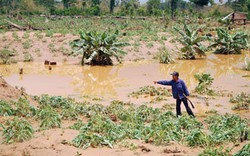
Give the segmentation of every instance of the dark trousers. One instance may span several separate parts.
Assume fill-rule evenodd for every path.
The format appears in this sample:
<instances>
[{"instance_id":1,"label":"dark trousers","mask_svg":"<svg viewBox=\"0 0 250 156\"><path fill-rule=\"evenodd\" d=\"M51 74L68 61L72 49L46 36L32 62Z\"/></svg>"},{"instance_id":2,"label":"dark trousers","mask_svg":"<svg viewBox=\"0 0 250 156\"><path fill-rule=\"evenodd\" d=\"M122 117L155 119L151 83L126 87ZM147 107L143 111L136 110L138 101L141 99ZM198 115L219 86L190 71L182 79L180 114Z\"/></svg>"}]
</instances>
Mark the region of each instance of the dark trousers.
<instances>
[{"instance_id":1,"label":"dark trousers","mask_svg":"<svg viewBox=\"0 0 250 156\"><path fill-rule=\"evenodd\" d=\"M187 112L189 115L195 117L192 111L188 105L187 99L185 98L181 99L176 99L176 107L177 117L180 116L181 116L181 102L183 102Z\"/></svg>"}]
</instances>

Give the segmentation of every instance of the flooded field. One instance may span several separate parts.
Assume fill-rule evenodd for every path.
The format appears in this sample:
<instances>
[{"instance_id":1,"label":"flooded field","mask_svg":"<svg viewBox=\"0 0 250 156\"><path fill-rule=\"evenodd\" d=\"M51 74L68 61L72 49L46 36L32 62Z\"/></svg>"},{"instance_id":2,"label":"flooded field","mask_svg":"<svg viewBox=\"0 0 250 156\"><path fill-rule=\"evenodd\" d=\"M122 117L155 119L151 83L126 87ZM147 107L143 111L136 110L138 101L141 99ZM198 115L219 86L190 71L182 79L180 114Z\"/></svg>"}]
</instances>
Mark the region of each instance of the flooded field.
<instances>
[{"instance_id":1,"label":"flooded field","mask_svg":"<svg viewBox=\"0 0 250 156\"><path fill-rule=\"evenodd\" d=\"M170 72L175 71L179 71L182 79L186 81L187 85L191 90L194 89L197 84L193 75L197 73L205 72L210 73L215 80L213 87L214 87L220 90L226 90L236 92L242 91L246 92L250 92L250 73L242 69L245 57L249 57L249 54L228 56L224 55L219 55L209 54L207 58L195 60L177 60L176 63L167 65L154 62L145 61L130 63L125 63L121 65L109 66L104 67L96 66L86 66L62 64L52 66L52 70L41 62L24 63L20 63L9 65L0 65L0 74L4 77L7 82L13 86L21 87L25 88L28 94L35 95L47 94L52 95L60 95L80 98L87 95L104 97L109 98L124 98L135 89L147 85L152 85L152 81L157 80L171 79ZM19 75L19 69L23 67L24 73L23 75Z\"/></svg>"}]
</instances>

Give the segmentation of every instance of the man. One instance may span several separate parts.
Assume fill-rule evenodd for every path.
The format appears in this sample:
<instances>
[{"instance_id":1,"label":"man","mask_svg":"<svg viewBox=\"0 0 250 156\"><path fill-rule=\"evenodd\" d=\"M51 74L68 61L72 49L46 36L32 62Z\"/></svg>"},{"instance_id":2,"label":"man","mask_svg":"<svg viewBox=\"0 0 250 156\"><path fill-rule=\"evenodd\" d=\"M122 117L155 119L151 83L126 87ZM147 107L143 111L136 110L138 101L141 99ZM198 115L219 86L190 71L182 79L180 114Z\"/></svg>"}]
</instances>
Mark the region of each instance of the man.
<instances>
[{"instance_id":1,"label":"man","mask_svg":"<svg viewBox=\"0 0 250 156\"><path fill-rule=\"evenodd\" d=\"M168 81L154 81L154 84L158 84L172 86L172 92L173 96L176 100L176 107L177 117L180 116L181 116L181 102L183 102L185 106L187 113L191 116L195 117L192 111L188 105L187 98L188 100L189 93L185 83L183 80L179 79L179 73L175 71L172 74L171 72L172 78L172 80Z\"/></svg>"}]
</instances>

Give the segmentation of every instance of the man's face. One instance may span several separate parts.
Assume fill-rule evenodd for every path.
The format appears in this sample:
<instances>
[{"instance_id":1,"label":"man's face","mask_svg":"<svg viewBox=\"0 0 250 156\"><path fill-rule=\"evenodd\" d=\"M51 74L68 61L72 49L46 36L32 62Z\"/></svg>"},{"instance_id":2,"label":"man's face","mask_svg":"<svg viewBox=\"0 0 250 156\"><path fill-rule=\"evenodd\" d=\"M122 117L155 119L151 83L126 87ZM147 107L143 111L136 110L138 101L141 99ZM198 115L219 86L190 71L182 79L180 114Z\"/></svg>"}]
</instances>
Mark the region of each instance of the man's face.
<instances>
[{"instance_id":1,"label":"man's face","mask_svg":"<svg viewBox=\"0 0 250 156\"><path fill-rule=\"evenodd\" d=\"M178 80L178 76L174 75L172 77L174 81Z\"/></svg>"}]
</instances>

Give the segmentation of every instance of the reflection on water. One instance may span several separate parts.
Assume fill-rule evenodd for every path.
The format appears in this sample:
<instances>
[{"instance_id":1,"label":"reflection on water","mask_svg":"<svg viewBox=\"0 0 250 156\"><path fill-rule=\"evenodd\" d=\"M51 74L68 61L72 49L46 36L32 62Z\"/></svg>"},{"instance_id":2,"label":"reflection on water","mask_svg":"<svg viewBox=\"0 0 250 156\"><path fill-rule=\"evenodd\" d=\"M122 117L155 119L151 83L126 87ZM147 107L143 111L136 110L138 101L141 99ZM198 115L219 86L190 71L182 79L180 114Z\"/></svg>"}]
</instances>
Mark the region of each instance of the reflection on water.
<instances>
[{"instance_id":1,"label":"reflection on water","mask_svg":"<svg viewBox=\"0 0 250 156\"><path fill-rule=\"evenodd\" d=\"M206 59L190 60L178 60L176 63L168 65L149 62L144 62L128 63L121 65L103 67L95 66L84 66L59 64L50 70L42 63L21 63L10 65L0 65L0 73L11 85L15 86L24 87L28 93L38 95L46 93L54 95L85 95L108 96L113 97L122 94L127 95L128 93L141 86L151 85L153 80L170 79L169 73L173 71L179 71L181 78L185 80L190 88L194 88L197 82L195 80L193 75L197 73L204 72L211 73L214 78L219 80L223 78L223 80L228 78L229 80L224 82L231 81L231 77L241 75L250 75L249 71L242 70L245 57L249 57L249 54L237 55L218 55L210 54ZM19 76L19 68L24 68L24 74ZM250 77L244 78L240 77L240 79L245 81L250 82Z\"/></svg>"}]
</instances>

